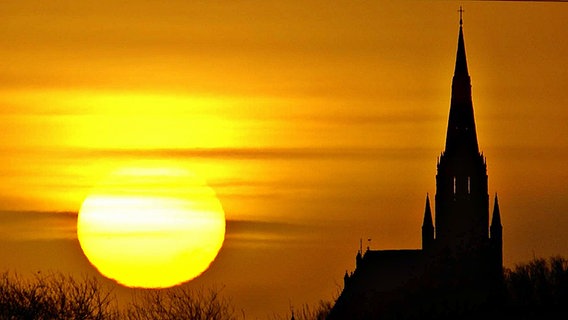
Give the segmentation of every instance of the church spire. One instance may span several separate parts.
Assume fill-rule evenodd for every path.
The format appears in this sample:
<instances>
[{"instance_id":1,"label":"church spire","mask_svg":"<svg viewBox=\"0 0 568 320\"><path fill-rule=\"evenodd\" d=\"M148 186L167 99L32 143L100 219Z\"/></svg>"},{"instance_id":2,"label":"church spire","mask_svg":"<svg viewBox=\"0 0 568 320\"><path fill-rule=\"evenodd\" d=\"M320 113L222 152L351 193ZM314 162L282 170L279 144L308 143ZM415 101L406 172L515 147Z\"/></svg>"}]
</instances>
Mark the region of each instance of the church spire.
<instances>
[{"instance_id":1,"label":"church spire","mask_svg":"<svg viewBox=\"0 0 568 320\"><path fill-rule=\"evenodd\" d=\"M461 17L460 20L460 25L458 39L458 45L456 57L456 63L455 67L454 76L470 77L469 76L467 65L464 36L463 35L463 27Z\"/></svg>"},{"instance_id":2,"label":"church spire","mask_svg":"<svg viewBox=\"0 0 568 320\"><path fill-rule=\"evenodd\" d=\"M436 181L435 240L436 246L447 247L455 251L462 250L459 244L465 236L476 246L481 247L483 240L489 238L489 224L490 220L488 198L487 172L484 157L479 151L474 115L471 88L471 82L468 70L463 28L463 21L460 21L454 74L452 80L452 89L445 148L438 163Z\"/></svg>"},{"instance_id":3,"label":"church spire","mask_svg":"<svg viewBox=\"0 0 568 320\"><path fill-rule=\"evenodd\" d=\"M452 91L450 111L446 140L446 144L445 153L456 154L464 154L479 153L473 110L473 106L471 94L471 82L468 70L467 63L463 30L462 10L460 7L460 21L456 59L454 74L452 82Z\"/></svg>"}]
</instances>

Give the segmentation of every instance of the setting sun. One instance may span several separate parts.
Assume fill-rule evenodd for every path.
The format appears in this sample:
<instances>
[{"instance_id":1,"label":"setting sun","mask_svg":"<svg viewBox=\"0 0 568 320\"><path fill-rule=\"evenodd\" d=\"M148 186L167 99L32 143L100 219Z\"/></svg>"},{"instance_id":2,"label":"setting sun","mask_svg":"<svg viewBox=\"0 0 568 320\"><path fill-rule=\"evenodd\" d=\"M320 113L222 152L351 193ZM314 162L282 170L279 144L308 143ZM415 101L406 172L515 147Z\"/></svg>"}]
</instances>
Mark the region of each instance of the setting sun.
<instances>
[{"instance_id":1,"label":"setting sun","mask_svg":"<svg viewBox=\"0 0 568 320\"><path fill-rule=\"evenodd\" d=\"M215 258L223 243L225 231L225 218L223 209L213 190L202 181L186 170L170 165L143 164L119 169L113 173L90 193L83 203L78 218L77 233L83 251L91 263L105 276L127 286L134 287L158 288L169 287L193 279L206 270Z\"/></svg>"}]
</instances>

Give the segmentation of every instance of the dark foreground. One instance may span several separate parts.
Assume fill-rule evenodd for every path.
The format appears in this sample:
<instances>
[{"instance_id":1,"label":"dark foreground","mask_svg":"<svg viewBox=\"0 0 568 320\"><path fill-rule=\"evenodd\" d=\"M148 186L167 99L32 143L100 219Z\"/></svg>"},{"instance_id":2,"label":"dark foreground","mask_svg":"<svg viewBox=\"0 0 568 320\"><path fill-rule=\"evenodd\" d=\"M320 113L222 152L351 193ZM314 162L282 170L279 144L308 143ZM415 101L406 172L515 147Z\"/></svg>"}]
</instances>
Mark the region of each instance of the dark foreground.
<instances>
[{"instance_id":1,"label":"dark foreground","mask_svg":"<svg viewBox=\"0 0 568 320\"><path fill-rule=\"evenodd\" d=\"M126 305L120 306L112 290L102 286L93 278L84 278L79 280L59 274L44 274L40 273L30 278L6 272L0 275L0 319L128 319L132 320L151 319L228 320L246 319L245 312L234 307L228 298L224 297L221 289L190 290L182 287L159 290L148 290L134 295ZM528 263L518 265L513 269L504 272L505 294L502 303L486 310L451 309L437 308L436 312L387 314L380 316L371 316L364 319L481 319L568 319L568 260L561 257L555 257L548 259L535 259ZM316 306L303 306L294 310L294 319L299 320L322 320L326 318L331 308L332 302L322 302ZM273 315L271 319L291 319L291 314L286 315Z\"/></svg>"}]
</instances>

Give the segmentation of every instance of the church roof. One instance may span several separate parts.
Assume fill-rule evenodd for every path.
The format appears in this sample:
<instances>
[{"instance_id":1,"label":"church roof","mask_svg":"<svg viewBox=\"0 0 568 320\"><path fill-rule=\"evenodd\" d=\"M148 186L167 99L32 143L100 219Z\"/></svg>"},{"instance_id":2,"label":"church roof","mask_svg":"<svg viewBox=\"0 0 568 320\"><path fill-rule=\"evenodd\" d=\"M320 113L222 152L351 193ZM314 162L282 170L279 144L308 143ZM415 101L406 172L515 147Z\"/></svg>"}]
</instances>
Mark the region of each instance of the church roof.
<instances>
[{"instance_id":1,"label":"church roof","mask_svg":"<svg viewBox=\"0 0 568 320\"><path fill-rule=\"evenodd\" d=\"M402 249L398 250L367 250L362 258L367 259L403 259L408 258L421 253L423 251L420 249Z\"/></svg>"},{"instance_id":2,"label":"church roof","mask_svg":"<svg viewBox=\"0 0 568 320\"><path fill-rule=\"evenodd\" d=\"M422 250L367 250L364 255L362 260L358 265L352 278L360 289L367 287L367 290L383 291L387 292L394 289L407 282L420 276L423 271L424 255ZM375 285L380 283L380 287Z\"/></svg>"}]
</instances>

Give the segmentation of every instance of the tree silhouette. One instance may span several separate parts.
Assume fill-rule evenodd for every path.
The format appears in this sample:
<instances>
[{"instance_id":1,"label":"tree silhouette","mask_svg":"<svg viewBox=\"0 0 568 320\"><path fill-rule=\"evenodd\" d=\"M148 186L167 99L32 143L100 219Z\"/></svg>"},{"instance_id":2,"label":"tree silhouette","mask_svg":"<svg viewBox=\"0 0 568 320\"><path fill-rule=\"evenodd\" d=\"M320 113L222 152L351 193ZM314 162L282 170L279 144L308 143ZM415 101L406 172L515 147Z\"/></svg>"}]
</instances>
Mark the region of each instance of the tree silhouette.
<instances>
[{"instance_id":1,"label":"tree silhouette","mask_svg":"<svg viewBox=\"0 0 568 320\"><path fill-rule=\"evenodd\" d=\"M221 290L212 289L204 290L205 289L192 290L186 287L174 287L174 288L155 290L148 290L134 296L133 300L124 312L124 318L131 320L148 320L152 319L167 320L181 319L200 320L231 320L244 319L244 314L242 317L237 315L234 308L229 301L220 295Z\"/></svg>"},{"instance_id":2,"label":"tree silhouette","mask_svg":"<svg viewBox=\"0 0 568 320\"><path fill-rule=\"evenodd\" d=\"M507 288L508 297L505 313L511 316L520 319L539 319L556 316L568 316L568 261L562 257L556 256L548 259L536 258L528 263L516 265L513 270L505 269L505 280Z\"/></svg>"},{"instance_id":3,"label":"tree silhouette","mask_svg":"<svg viewBox=\"0 0 568 320\"><path fill-rule=\"evenodd\" d=\"M325 320L333 306L332 302L328 301L320 300L317 305L313 307L308 304L304 304L298 309L294 308L292 312L284 316L278 315L273 316L273 320L288 320L292 319L292 315L294 320Z\"/></svg>"},{"instance_id":4,"label":"tree silhouette","mask_svg":"<svg viewBox=\"0 0 568 320\"><path fill-rule=\"evenodd\" d=\"M88 319L97 320L118 318L118 310L115 297L110 290L103 289L95 279L86 277L80 281L76 281L72 277L54 273L45 274L39 273L30 279L25 279L16 274L4 273L0 274L0 319Z\"/></svg>"}]
</instances>

